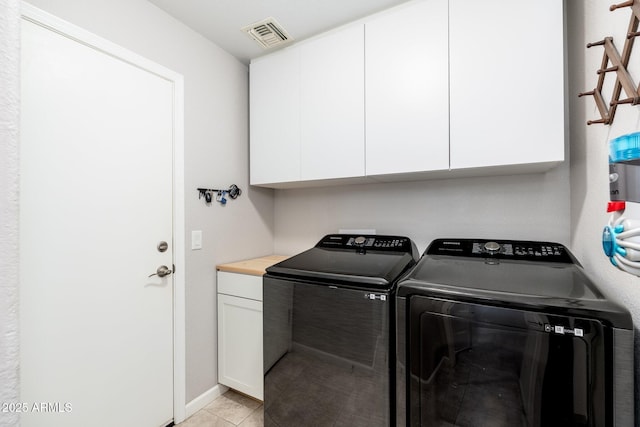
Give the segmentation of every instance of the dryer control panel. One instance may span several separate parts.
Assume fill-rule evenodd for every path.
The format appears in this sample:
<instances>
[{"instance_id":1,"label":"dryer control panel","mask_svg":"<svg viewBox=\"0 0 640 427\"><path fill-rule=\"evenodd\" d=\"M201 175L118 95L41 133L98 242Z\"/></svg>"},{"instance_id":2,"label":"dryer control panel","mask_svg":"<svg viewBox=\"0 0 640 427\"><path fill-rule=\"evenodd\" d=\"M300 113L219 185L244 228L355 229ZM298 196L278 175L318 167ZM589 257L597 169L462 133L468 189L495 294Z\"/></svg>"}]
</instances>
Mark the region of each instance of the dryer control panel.
<instances>
[{"instance_id":1,"label":"dryer control panel","mask_svg":"<svg viewBox=\"0 0 640 427\"><path fill-rule=\"evenodd\" d=\"M532 261L574 263L574 259L566 248L562 244L551 242L507 240L465 239L436 239L430 245L425 253L431 255L444 255L455 256L523 260Z\"/></svg>"},{"instance_id":2,"label":"dryer control panel","mask_svg":"<svg viewBox=\"0 0 640 427\"><path fill-rule=\"evenodd\" d=\"M377 235L362 235L340 234L331 234L326 236L316 244L316 247L323 248L350 249L375 251L396 252L403 252L411 254L418 253L414 243L407 237L401 236Z\"/></svg>"},{"instance_id":3,"label":"dryer control panel","mask_svg":"<svg viewBox=\"0 0 640 427\"><path fill-rule=\"evenodd\" d=\"M410 254L417 253L416 245L408 237L400 236L368 235L342 234L327 234L316 244L316 248L354 249L359 250L381 251L390 252L405 252Z\"/></svg>"}]
</instances>

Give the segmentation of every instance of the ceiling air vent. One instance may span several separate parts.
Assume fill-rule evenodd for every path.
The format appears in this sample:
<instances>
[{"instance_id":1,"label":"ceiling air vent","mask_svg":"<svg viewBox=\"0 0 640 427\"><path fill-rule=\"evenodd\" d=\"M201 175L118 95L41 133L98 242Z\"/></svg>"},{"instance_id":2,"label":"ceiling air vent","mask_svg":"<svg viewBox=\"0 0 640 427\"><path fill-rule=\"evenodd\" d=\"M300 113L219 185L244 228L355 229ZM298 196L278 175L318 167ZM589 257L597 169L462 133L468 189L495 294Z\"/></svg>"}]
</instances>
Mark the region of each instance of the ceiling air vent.
<instances>
[{"instance_id":1,"label":"ceiling air vent","mask_svg":"<svg viewBox=\"0 0 640 427\"><path fill-rule=\"evenodd\" d=\"M285 44L293 40L279 23L272 17L266 19L249 25L241 29L245 32L260 44L265 49L273 48L273 47Z\"/></svg>"}]
</instances>

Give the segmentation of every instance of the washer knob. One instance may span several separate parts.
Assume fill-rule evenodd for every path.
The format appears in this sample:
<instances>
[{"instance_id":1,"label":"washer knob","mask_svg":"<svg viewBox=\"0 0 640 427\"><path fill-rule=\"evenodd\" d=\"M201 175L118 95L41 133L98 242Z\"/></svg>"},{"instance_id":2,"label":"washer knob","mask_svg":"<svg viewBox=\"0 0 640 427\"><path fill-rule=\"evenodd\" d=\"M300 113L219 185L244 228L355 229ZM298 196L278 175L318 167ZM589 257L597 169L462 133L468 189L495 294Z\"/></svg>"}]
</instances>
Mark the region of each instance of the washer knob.
<instances>
[{"instance_id":1,"label":"washer knob","mask_svg":"<svg viewBox=\"0 0 640 427\"><path fill-rule=\"evenodd\" d=\"M499 252L501 248L500 244L496 242L492 241L485 243L484 248L489 254L495 254Z\"/></svg>"},{"instance_id":2,"label":"washer knob","mask_svg":"<svg viewBox=\"0 0 640 427\"><path fill-rule=\"evenodd\" d=\"M358 246L362 246L366 242L366 238L363 236L359 236L354 239L354 244Z\"/></svg>"}]
</instances>

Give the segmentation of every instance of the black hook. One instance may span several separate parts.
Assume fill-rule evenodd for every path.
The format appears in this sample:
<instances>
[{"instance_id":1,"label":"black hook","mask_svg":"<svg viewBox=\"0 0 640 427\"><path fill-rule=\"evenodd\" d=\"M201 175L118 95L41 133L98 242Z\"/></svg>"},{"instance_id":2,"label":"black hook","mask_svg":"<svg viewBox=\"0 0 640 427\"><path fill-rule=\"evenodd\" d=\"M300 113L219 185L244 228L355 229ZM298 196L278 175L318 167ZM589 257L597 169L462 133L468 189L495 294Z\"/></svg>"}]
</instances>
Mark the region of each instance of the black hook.
<instances>
[{"instance_id":1,"label":"black hook","mask_svg":"<svg viewBox=\"0 0 640 427\"><path fill-rule=\"evenodd\" d=\"M241 189L234 184L232 184L229 189L228 192L230 198L232 199L236 199L242 193Z\"/></svg>"},{"instance_id":2,"label":"black hook","mask_svg":"<svg viewBox=\"0 0 640 427\"><path fill-rule=\"evenodd\" d=\"M213 193L217 193L216 200L223 205L225 205L227 201L225 197L227 194L231 199L235 199L242 194L242 191L237 185L233 184L226 190L215 189L199 188L197 189L199 193L199 199L204 196L207 204L211 203L213 197Z\"/></svg>"}]
</instances>

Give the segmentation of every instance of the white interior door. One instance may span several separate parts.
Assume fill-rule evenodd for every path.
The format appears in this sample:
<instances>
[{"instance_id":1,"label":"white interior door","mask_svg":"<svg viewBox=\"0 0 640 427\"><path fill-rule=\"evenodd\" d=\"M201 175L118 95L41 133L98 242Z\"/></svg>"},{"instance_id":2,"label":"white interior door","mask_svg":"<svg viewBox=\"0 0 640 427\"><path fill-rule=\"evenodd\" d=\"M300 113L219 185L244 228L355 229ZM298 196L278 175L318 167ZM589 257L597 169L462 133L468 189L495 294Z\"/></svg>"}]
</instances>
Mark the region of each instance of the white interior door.
<instances>
[{"instance_id":1,"label":"white interior door","mask_svg":"<svg viewBox=\"0 0 640 427\"><path fill-rule=\"evenodd\" d=\"M20 166L20 256L21 400L25 402L22 426L162 426L173 419L173 275L147 277L163 264L171 269L174 260L172 239L174 106L172 82L146 70L48 28L22 20L22 86ZM168 249L162 253L157 248L160 241L168 242Z\"/></svg>"}]
</instances>

